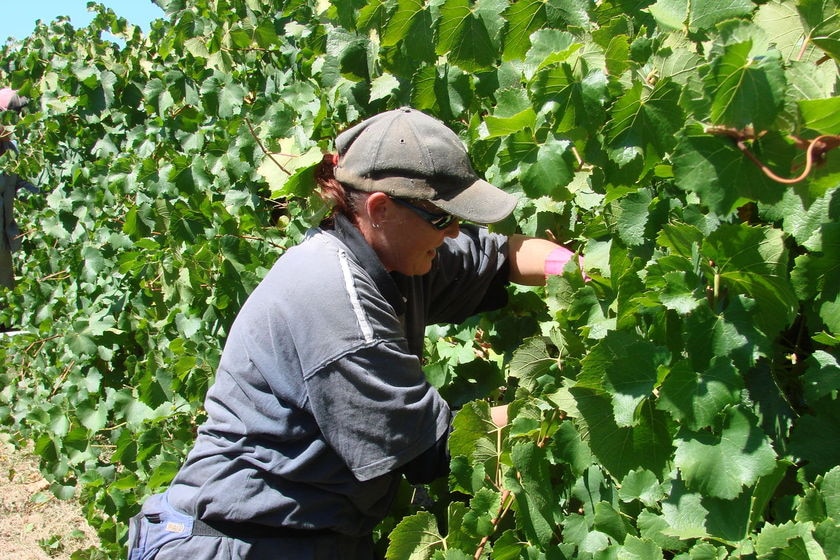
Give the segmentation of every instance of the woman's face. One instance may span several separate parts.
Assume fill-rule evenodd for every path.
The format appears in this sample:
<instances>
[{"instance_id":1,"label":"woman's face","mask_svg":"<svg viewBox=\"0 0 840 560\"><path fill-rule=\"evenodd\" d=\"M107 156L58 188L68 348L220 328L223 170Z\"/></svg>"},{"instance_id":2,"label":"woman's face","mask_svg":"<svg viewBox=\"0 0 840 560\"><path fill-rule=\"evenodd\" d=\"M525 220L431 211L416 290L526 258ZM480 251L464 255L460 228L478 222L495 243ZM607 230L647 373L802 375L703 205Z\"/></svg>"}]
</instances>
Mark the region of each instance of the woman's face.
<instances>
[{"instance_id":1,"label":"woman's face","mask_svg":"<svg viewBox=\"0 0 840 560\"><path fill-rule=\"evenodd\" d=\"M410 276L427 274L430 270L438 248L442 245L446 237L456 237L460 232L457 218L441 231L435 228L412 209L397 202L383 194L384 199L377 202L381 205L372 213L371 236L366 236L388 271L394 271ZM412 203L430 212L439 214L443 212L429 203L413 201Z\"/></svg>"}]
</instances>

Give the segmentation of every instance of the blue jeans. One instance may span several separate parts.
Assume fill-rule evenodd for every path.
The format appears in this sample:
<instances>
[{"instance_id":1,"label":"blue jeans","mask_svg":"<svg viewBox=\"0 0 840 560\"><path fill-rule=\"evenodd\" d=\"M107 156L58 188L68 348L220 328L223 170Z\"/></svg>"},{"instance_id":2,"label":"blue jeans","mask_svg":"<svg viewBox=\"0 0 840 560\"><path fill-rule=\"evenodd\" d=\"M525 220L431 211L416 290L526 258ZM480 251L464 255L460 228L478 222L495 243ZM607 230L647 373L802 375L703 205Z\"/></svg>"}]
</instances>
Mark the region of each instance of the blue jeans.
<instances>
[{"instance_id":1,"label":"blue jeans","mask_svg":"<svg viewBox=\"0 0 840 560\"><path fill-rule=\"evenodd\" d=\"M353 537L335 534L306 537L253 538L243 539L221 536L192 535L194 519L170 506L165 493L151 496L144 504L140 513L131 518L129 526L128 560L351 560L375 560L371 536Z\"/></svg>"},{"instance_id":2,"label":"blue jeans","mask_svg":"<svg viewBox=\"0 0 840 560\"><path fill-rule=\"evenodd\" d=\"M174 509L169 504L165 494L157 494L150 497L144 504L140 513L131 518L129 525L129 541L128 560L153 560L161 548L168 544L191 536L193 523L193 518Z\"/></svg>"}]
</instances>

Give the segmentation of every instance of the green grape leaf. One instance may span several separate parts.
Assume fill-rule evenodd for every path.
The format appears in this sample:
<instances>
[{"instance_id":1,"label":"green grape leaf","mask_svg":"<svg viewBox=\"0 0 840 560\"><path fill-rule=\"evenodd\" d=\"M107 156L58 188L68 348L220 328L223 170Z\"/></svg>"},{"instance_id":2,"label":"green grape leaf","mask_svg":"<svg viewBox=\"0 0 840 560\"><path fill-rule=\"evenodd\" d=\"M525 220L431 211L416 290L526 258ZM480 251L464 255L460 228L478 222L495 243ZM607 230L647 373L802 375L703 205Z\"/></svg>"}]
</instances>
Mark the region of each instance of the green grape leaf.
<instances>
[{"instance_id":1,"label":"green grape leaf","mask_svg":"<svg viewBox=\"0 0 840 560\"><path fill-rule=\"evenodd\" d=\"M819 484L819 489L825 504L825 512L826 516L835 520L840 518L840 466L836 466L826 473Z\"/></svg>"},{"instance_id":2,"label":"green grape leaf","mask_svg":"<svg viewBox=\"0 0 840 560\"><path fill-rule=\"evenodd\" d=\"M428 66L419 70L412 78L412 89L411 102L412 106L418 109L434 113L445 112L443 107L448 107L450 96L453 92L449 87L449 82L446 75L440 75L438 69Z\"/></svg>"},{"instance_id":3,"label":"green grape leaf","mask_svg":"<svg viewBox=\"0 0 840 560\"><path fill-rule=\"evenodd\" d=\"M538 0L526 0L519 2L511 3L504 15L508 22L508 29L504 37L504 47L503 60L523 59L531 45L529 36L535 31L543 27L546 22L545 2Z\"/></svg>"},{"instance_id":4,"label":"green grape leaf","mask_svg":"<svg viewBox=\"0 0 840 560\"><path fill-rule=\"evenodd\" d=\"M492 557L496 560L517 560L521 558L520 553L527 548L529 548L528 543L522 541L517 532L513 530L505 530L495 541L493 545Z\"/></svg>"},{"instance_id":5,"label":"green grape leaf","mask_svg":"<svg viewBox=\"0 0 840 560\"><path fill-rule=\"evenodd\" d=\"M619 491L619 496L622 501L627 502L634 500L638 500L648 507L653 507L666 496L659 480L653 472L644 469L639 470L632 470L622 479Z\"/></svg>"},{"instance_id":6,"label":"green grape leaf","mask_svg":"<svg viewBox=\"0 0 840 560\"><path fill-rule=\"evenodd\" d=\"M570 142L549 138L546 142L538 146L531 162L521 164L522 171L521 175L522 187L525 193L531 197L536 198L547 196L560 200L567 198L565 187L574 179L573 162L573 157L569 149Z\"/></svg>"},{"instance_id":7,"label":"green grape leaf","mask_svg":"<svg viewBox=\"0 0 840 560\"><path fill-rule=\"evenodd\" d=\"M781 220L783 232L793 236L798 243L809 250L816 252L821 251L822 241L822 227L830 222L831 202L830 197L816 196L797 188L786 191L781 201L776 205L764 207L764 214L770 220ZM792 283L796 283L793 272L792 277Z\"/></svg>"},{"instance_id":8,"label":"green grape leaf","mask_svg":"<svg viewBox=\"0 0 840 560\"><path fill-rule=\"evenodd\" d=\"M546 548L554 537L555 525L555 509L559 509L558 500L554 495L545 449L539 447L531 442L515 443L511 450L511 459L519 476L515 476L512 471L507 473L505 479L507 487L511 489L517 500L517 523L531 540Z\"/></svg>"},{"instance_id":9,"label":"green grape leaf","mask_svg":"<svg viewBox=\"0 0 840 560\"><path fill-rule=\"evenodd\" d=\"M656 410L650 405L649 400L643 400L636 415L638 419L636 425L629 427L620 426L616 423L611 399L596 390L576 386L570 389L576 401L586 427L582 433L596 459L616 478L622 478L633 469L643 468L655 473L661 473L673 454L671 424L665 413Z\"/></svg>"},{"instance_id":10,"label":"green grape leaf","mask_svg":"<svg viewBox=\"0 0 840 560\"><path fill-rule=\"evenodd\" d=\"M638 424L637 412L642 401L650 398L657 381L657 369L666 361L667 353L649 342L634 334L623 331L616 331L608 334L606 338L597 344L582 361L582 369L575 386L607 391L611 396L617 425L623 427L633 426Z\"/></svg>"},{"instance_id":11,"label":"green grape leaf","mask_svg":"<svg viewBox=\"0 0 840 560\"><path fill-rule=\"evenodd\" d=\"M704 298L698 294L698 284L697 277L693 274L681 271L670 271L663 274L662 278L663 284L660 289L659 300L667 309L675 311L681 315L688 315L697 308L704 302Z\"/></svg>"},{"instance_id":12,"label":"green grape leaf","mask_svg":"<svg viewBox=\"0 0 840 560\"><path fill-rule=\"evenodd\" d=\"M829 330L834 333L840 333L840 318L836 312L840 307L840 241L840 224L834 223L825 223L820 230L821 238L821 251L799 256L795 259L795 266L791 274L791 282L800 298L813 300L820 316Z\"/></svg>"},{"instance_id":13,"label":"green grape leaf","mask_svg":"<svg viewBox=\"0 0 840 560\"><path fill-rule=\"evenodd\" d=\"M541 104L550 103L556 104L557 126L558 131L565 131L580 123L585 123L589 121L591 112L587 107L584 100L585 90L585 85L575 78L572 68L567 64L556 64L539 71L532 80L531 87L535 100Z\"/></svg>"},{"instance_id":14,"label":"green grape leaf","mask_svg":"<svg viewBox=\"0 0 840 560\"><path fill-rule=\"evenodd\" d=\"M807 99L799 101L799 109L803 122L804 126L821 134L840 134L840 98L834 97L826 99Z\"/></svg>"},{"instance_id":15,"label":"green grape leaf","mask_svg":"<svg viewBox=\"0 0 840 560\"><path fill-rule=\"evenodd\" d=\"M657 407L670 413L672 417L690 429L695 431L712 425L716 417L727 407L737 404L740 400L742 391L744 387L742 379L730 360L715 357L709 369L701 373L696 373L687 361L680 361L671 367L661 386Z\"/></svg>"},{"instance_id":16,"label":"green grape leaf","mask_svg":"<svg viewBox=\"0 0 840 560\"><path fill-rule=\"evenodd\" d=\"M753 3L748 0L659 0L648 9L660 25L676 29L686 28L692 32L710 30L718 23L727 19L748 15L754 8Z\"/></svg>"},{"instance_id":17,"label":"green grape leaf","mask_svg":"<svg viewBox=\"0 0 840 560\"><path fill-rule=\"evenodd\" d=\"M632 536L633 529L622 516L622 514L606 502L602 501L595 504L594 528L597 530L606 534L619 543L624 543L628 535Z\"/></svg>"},{"instance_id":18,"label":"green grape leaf","mask_svg":"<svg viewBox=\"0 0 840 560\"><path fill-rule=\"evenodd\" d=\"M840 60L840 12L838 12L835 5L834 12L814 27L811 32L811 41L837 61ZM830 9L831 2L826 2L826 7Z\"/></svg>"},{"instance_id":19,"label":"green grape leaf","mask_svg":"<svg viewBox=\"0 0 840 560\"><path fill-rule=\"evenodd\" d=\"M675 135L683 123L682 110L679 105L679 88L677 84L667 79L662 79L651 89L638 82L626 91L623 96L616 101L606 133L612 159L620 164L628 159L628 153L637 153L646 158L659 160L674 147Z\"/></svg>"},{"instance_id":20,"label":"green grape leaf","mask_svg":"<svg viewBox=\"0 0 840 560\"><path fill-rule=\"evenodd\" d=\"M386 18L381 33L381 42L384 47L393 46L402 41L407 40L415 31L425 28L429 32L432 27L428 25L428 10L422 1L414 0L397 0L397 9Z\"/></svg>"},{"instance_id":21,"label":"green grape leaf","mask_svg":"<svg viewBox=\"0 0 840 560\"><path fill-rule=\"evenodd\" d=\"M757 483L753 488L750 504L749 523L747 528L745 528L744 535L755 530L764 520L766 509L773 499L777 496L779 487L792 465L791 461L785 460L778 460L775 470L767 475L760 477Z\"/></svg>"},{"instance_id":22,"label":"green grape leaf","mask_svg":"<svg viewBox=\"0 0 840 560\"><path fill-rule=\"evenodd\" d=\"M759 6L753 21L764 30L768 37L773 37L773 43L780 52L785 60L793 60L802 58L803 45L806 40L807 34L797 7L794 3L774 1ZM813 51L812 45L806 47Z\"/></svg>"},{"instance_id":23,"label":"green grape leaf","mask_svg":"<svg viewBox=\"0 0 840 560\"><path fill-rule=\"evenodd\" d=\"M486 139L506 136L522 130L534 130L536 126L537 115L529 105L529 102L523 90L517 88L502 90L497 93L498 103L493 114L485 117L485 125L488 133L482 137Z\"/></svg>"},{"instance_id":24,"label":"green grape leaf","mask_svg":"<svg viewBox=\"0 0 840 560\"><path fill-rule=\"evenodd\" d=\"M489 406L485 401L472 401L461 408L455 416L452 423L453 428L449 442L449 447L452 457L463 456L479 463L483 463L491 459L496 459L499 454L496 443L495 435L490 434L497 429L491 418Z\"/></svg>"},{"instance_id":25,"label":"green grape leaf","mask_svg":"<svg viewBox=\"0 0 840 560\"><path fill-rule=\"evenodd\" d=\"M701 231L692 225L680 223L669 223L663 225L657 236L657 242L660 246L668 248L672 252L682 257L691 258L697 253L703 240L703 235Z\"/></svg>"},{"instance_id":26,"label":"green grape leaf","mask_svg":"<svg viewBox=\"0 0 840 560\"><path fill-rule=\"evenodd\" d=\"M471 4L468 0L455 0L444 3L441 7L441 13L436 51L440 55L447 55L450 61L463 69L472 72L491 67L495 60L496 49L487 28L482 19L474 13Z\"/></svg>"},{"instance_id":27,"label":"green grape leaf","mask_svg":"<svg viewBox=\"0 0 840 560\"><path fill-rule=\"evenodd\" d=\"M306 149L299 147L293 138L279 140L278 145L279 151L275 153L266 155L257 169L257 173L265 179L271 189L272 196L279 197L287 195L305 195L307 182L301 182L302 174L311 175L314 167L323 157L321 150L316 147L310 147Z\"/></svg>"},{"instance_id":28,"label":"green grape leaf","mask_svg":"<svg viewBox=\"0 0 840 560\"><path fill-rule=\"evenodd\" d=\"M752 227L744 225L723 225L707 238L702 249L702 254L716 265L722 283L731 291L745 294L755 299L757 314L754 322L769 335L773 336L792 322L798 303L788 276L788 258L783 233L777 229Z\"/></svg>"},{"instance_id":29,"label":"green grape leaf","mask_svg":"<svg viewBox=\"0 0 840 560\"><path fill-rule=\"evenodd\" d=\"M525 77L531 77L536 72L568 61L572 55L580 50L583 46L573 34L555 29L542 29L534 32L531 36L531 47L528 51L525 61Z\"/></svg>"},{"instance_id":30,"label":"green grape leaf","mask_svg":"<svg viewBox=\"0 0 840 560\"><path fill-rule=\"evenodd\" d=\"M430 513L422 511L413 515L404 517L397 525L390 534L389 543L385 557L389 560L400 560L408 558L415 560L426 560L431 559L435 551L444 549L444 538L440 535L435 517Z\"/></svg>"},{"instance_id":31,"label":"green grape leaf","mask_svg":"<svg viewBox=\"0 0 840 560\"><path fill-rule=\"evenodd\" d=\"M491 535L495 530L495 526L493 522L495 516L498 512L501 502L501 493L487 488L481 488L470 501L469 511L465 513L462 520L464 529L471 535L475 537L482 537Z\"/></svg>"},{"instance_id":32,"label":"green grape leaf","mask_svg":"<svg viewBox=\"0 0 840 560\"><path fill-rule=\"evenodd\" d=\"M824 399L812 405L812 413L801 416L792 431L790 449L796 458L802 462L801 470L810 481L825 473L840 463L840 412L834 399Z\"/></svg>"},{"instance_id":33,"label":"green grape leaf","mask_svg":"<svg viewBox=\"0 0 840 560\"><path fill-rule=\"evenodd\" d=\"M649 540L639 538L631 534L624 540L621 557L630 560L638 560L657 559L664 558L662 548L655 543Z\"/></svg>"},{"instance_id":34,"label":"green grape leaf","mask_svg":"<svg viewBox=\"0 0 840 560\"><path fill-rule=\"evenodd\" d=\"M767 437L756 426L754 415L738 407L732 407L726 414L724 425L719 435L708 432L682 431L675 439L676 449L674 460L689 488L704 494L727 500L737 497L745 487L754 484L760 477L773 471L776 464L776 455Z\"/></svg>"},{"instance_id":35,"label":"green grape leaf","mask_svg":"<svg viewBox=\"0 0 840 560\"><path fill-rule=\"evenodd\" d=\"M548 0L546 7L548 19L553 27L566 26L588 29L592 21L589 11L590 5L588 0Z\"/></svg>"},{"instance_id":36,"label":"green grape leaf","mask_svg":"<svg viewBox=\"0 0 840 560\"><path fill-rule=\"evenodd\" d=\"M822 350L818 350L808 358L809 367L802 376L802 383L805 396L808 402L815 402L825 397L831 397L835 399L840 395L840 365L836 356Z\"/></svg>"},{"instance_id":37,"label":"green grape leaf","mask_svg":"<svg viewBox=\"0 0 840 560\"><path fill-rule=\"evenodd\" d=\"M390 74L384 74L372 80L371 87L370 100L374 101L387 98L393 94L400 86L399 80Z\"/></svg>"},{"instance_id":38,"label":"green grape leaf","mask_svg":"<svg viewBox=\"0 0 840 560\"><path fill-rule=\"evenodd\" d=\"M574 474L579 476L592 464L593 459L588 446L581 440L581 436L575 424L571 422L563 422L551 438L551 450L552 456L556 461L565 463L571 467Z\"/></svg>"},{"instance_id":39,"label":"green grape leaf","mask_svg":"<svg viewBox=\"0 0 840 560\"><path fill-rule=\"evenodd\" d=\"M784 72L778 52L768 52L760 58L752 57L752 41L746 41L726 46L723 55L713 61L707 84L712 101L711 116L713 124L729 126L739 130L752 125L758 130L765 130L771 128L782 107L786 85Z\"/></svg>"},{"instance_id":40,"label":"green grape leaf","mask_svg":"<svg viewBox=\"0 0 840 560\"><path fill-rule=\"evenodd\" d=\"M534 337L528 339L514 352L510 362L509 375L519 379L519 385L532 393L540 386L539 379L550 372L558 363L557 358L551 356L552 347L548 345L551 339L544 337Z\"/></svg>"},{"instance_id":41,"label":"green grape leaf","mask_svg":"<svg viewBox=\"0 0 840 560\"><path fill-rule=\"evenodd\" d=\"M646 518L647 531L649 531L655 527L665 535L677 537L682 540L707 537L708 533L706 527L710 511L702 505L702 495L688 491L682 481L677 479L672 481L671 487L667 493L667 498L661 502L661 508L662 514L661 518ZM665 522L663 527L659 519Z\"/></svg>"},{"instance_id":42,"label":"green grape leaf","mask_svg":"<svg viewBox=\"0 0 840 560\"><path fill-rule=\"evenodd\" d=\"M650 216L650 208L652 200L651 194L646 190L641 190L623 197L619 202L620 212L617 223L618 234L623 242L629 246L637 246L643 244L646 240L645 232Z\"/></svg>"},{"instance_id":43,"label":"green grape leaf","mask_svg":"<svg viewBox=\"0 0 840 560\"><path fill-rule=\"evenodd\" d=\"M659 0L649 7L649 11L660 25L667 28L678 29L684 26L688 20L688 11L690 6L688 0Z\"/></svg>"},{"instance_id":44,"label":"green grape leaf","mask_svg":"<svg viewBox=\"0 0 840 560\"><path fill-rule=\"evenodd\" d=\"M797 560L809 560L814 557L808 551L815 544L810 524L789 521L781 525L766 524L762 529L755 540L755 552L763 558L773 558Z\"/></svg>"},{"instance_id":45,"label":"green grape leaf","mask_svg":"<svg viewBox=\"0 0 840 560\"><path fill-rule=\"evenodd\" d=\"M835 558L840 557L840 529L833 520L836 516L832 519L827 519L818 524L814 531L814 537L817 542L823 549L827 558Z\"/></svg>"}]
</instances>

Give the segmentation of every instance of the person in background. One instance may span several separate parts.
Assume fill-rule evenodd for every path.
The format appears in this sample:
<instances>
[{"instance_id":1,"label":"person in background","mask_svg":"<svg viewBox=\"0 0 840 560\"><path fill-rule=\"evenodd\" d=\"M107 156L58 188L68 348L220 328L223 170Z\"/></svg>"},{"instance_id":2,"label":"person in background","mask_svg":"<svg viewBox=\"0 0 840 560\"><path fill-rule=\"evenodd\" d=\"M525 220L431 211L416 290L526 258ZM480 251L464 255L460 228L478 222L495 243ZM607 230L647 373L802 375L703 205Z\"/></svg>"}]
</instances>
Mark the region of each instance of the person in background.
<instances>
[{"instance_id":1,"label":"person in background","mask_svg":"<svg viewBox=\"0 0 840 560\"><path fill-rule=\"evenodd\" d=\"M19 112L25 107L29 100L27 97L19 95L17 91L8 87L0 89L0 110L4 111L9 110Z\"/></svg>"},{"instance_id":2,"label":"person in background","mask_svg":"<svg viewBox=\"0 0 840 560\"><path fill-rule=\"evenodd\" d=\"M34 193L39 192L37 188L16 174L0 169L0 285L10 289L14 288L15 282L12 260L12 252L19 250L21 245L20 232L14 217L14 200L18 191L22 188ZM19 96L17 92L9 88L2 88L0 92L0 110L4 111L9 110L19 112L28 102L28 98ZM11 131L0 125L0 156L9 153L17 153L17 148L13 140ZM7 328L0 326L3 331Z\"/></svg>"},{"instance_id":3,"label":"person in background","mask_svg":"<svg viewBox=\"0 0 840 560\"><path fill-rule=\"evenodd\" d=\"M34 193L39 192L37 188L14 173L6 172L0 172L0 286L11 290L16 286L12 256L12 252L19 250L21 246L21 235L14 217L14 202L17 192L22 188ZM0 157L9 152L18 152L11 138L11 134L0 124ZM0 322L0 332L11 333L14 329L6 324Z\"/></svg>"},{"instance_id":4,"label":"person in background","mask_svg":"<svg viewBox=\"0 0 840 560\"><path fill-rule=\"evenodd\" d=\"M574 253L548 240L492 233L480 225L500 221L512 212L518 199L478 177L459 138L441 122L417 110L406 108L380 113L346 130L335 139L337 154L326 154L316 173L321 195L332 204L333 213L299 245L282 255L242 307L231 328L214 381L206 397L207 420L199 429L196 443L166 492L149 497L129 527L129 559L324 559L373 560L375 553L371 532L387 514L402 476L412 483L427 483L447 474L449 467L448 438L453 411L424 376L421 365L425 327L434 323L458 323L475 314L505 306L509 281L533 286L544 282L547 267L557 271ZM501 427L507 422L506 406L493 407L493 421Z\"/></svg>"}]
</instances>

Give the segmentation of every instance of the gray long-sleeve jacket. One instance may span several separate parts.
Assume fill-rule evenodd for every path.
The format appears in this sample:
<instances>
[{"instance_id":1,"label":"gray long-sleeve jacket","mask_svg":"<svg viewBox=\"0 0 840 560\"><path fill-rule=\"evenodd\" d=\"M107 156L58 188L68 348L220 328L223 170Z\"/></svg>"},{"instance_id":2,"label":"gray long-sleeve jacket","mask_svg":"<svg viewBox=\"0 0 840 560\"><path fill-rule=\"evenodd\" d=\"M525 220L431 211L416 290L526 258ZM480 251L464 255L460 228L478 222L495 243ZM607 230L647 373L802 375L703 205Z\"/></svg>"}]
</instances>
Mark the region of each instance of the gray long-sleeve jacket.
<instances>
[{"instance_id":1,"label":"gray long-sleeve jacket","mask_svg":"<svg viewBox=\"0 0 840 560\"><path fill-rule=\"evenodd\" d=\"M415 278L390 275L355 228L339 215L335 231L315 229L304 242L282 256L244 305L231 329L214 382L206 398L207 422L200 427L196 444L167 493L172 506L203 520L241 521L273 526L328 529L347 535L367 535L386 514L397 489L401 470L441 441L448 433L451 414L447 403L426 380L420 363L425 326L432 323L459 322L477 312L501 307L507 300L507 238L466 224L457 238L444 241L430 273Z\"/></svg>"}]
</instances>

